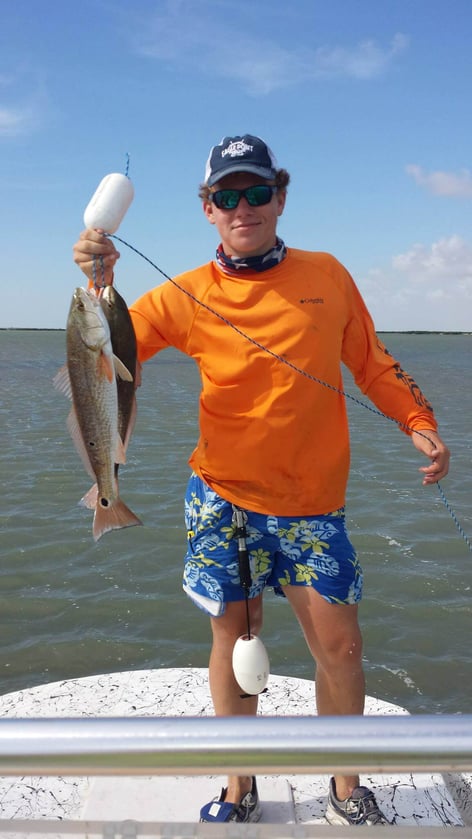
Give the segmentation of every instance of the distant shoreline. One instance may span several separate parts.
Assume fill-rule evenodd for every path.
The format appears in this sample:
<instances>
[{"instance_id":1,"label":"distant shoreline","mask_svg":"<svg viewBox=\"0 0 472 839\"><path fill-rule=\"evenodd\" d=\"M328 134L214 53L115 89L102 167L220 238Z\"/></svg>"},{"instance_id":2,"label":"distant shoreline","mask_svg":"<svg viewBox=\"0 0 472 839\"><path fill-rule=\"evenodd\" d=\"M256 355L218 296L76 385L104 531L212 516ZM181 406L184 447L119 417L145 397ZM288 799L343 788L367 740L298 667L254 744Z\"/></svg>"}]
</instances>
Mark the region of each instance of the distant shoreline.
<instances>
[{"instance_id":1,"label":"distant shoreline","mask_svg":"<svg viewBox=\"0 0 472 839\"><path fill-rule=\"evenodd\" d=\"M472 335L472 332L468 331L440 330L377 330L377 334L382 335L395 334L428 335ZM31 331L48 332L65 332L65 328L46 328L24 327L0 327L0 331L18 331L27 332Z\"/></svg>"}]
</instances>

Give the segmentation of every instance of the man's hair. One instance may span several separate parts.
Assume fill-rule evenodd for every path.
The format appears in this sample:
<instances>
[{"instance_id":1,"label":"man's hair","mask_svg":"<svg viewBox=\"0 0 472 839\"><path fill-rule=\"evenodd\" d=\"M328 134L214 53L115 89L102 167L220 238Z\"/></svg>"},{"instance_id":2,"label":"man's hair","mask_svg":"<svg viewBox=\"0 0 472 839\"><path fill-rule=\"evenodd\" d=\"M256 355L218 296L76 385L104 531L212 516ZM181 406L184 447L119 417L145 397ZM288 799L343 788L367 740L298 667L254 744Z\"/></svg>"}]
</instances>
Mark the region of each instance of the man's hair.
<instances>
[{"instance_id":1,"label":"man's hair","mask_svg":"<svg viewBox=\"0 0 472 839\"><path fill-rule=\"evenodd\" d=\"M290 181L290 176L287 170L283 169L277 169L274 180L278 191L285 191L287 188ZM198 195L202 201L208 201L212 189L205 184L200 184Z\"/></svg>"}]
</instances>

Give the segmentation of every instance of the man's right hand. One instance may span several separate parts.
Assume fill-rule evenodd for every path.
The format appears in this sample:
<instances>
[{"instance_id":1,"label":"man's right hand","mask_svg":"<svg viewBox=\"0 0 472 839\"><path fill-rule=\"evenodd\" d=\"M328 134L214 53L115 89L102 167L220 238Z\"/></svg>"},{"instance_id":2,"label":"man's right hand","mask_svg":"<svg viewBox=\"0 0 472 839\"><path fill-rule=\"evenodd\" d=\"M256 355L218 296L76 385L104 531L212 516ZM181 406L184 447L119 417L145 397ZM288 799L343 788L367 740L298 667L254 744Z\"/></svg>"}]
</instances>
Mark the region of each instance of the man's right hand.
<instances>
[{"instance_id":1,"label":"man's right hand","mask_svg":"<svg viewBox=\"0 0 472 839\"><path fill-rule=\"evenodd\" d=\"M98 285L111 285L113 281L114 266L120 255L110 238L100 231L86 229L80 235L79 239L73 247L74 261L92 283L95 279Z\"/></svg>"}]
</instances>

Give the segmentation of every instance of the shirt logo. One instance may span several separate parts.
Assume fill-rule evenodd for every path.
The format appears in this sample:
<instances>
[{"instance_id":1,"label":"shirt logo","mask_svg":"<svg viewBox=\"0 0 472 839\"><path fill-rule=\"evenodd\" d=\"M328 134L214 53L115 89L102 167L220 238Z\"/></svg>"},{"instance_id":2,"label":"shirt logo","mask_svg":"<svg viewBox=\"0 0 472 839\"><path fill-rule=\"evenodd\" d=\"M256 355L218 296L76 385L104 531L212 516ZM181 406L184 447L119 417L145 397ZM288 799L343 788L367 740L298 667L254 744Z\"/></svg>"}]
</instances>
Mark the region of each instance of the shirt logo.
<instances>
[{"instance_id":1,"label":"shirt logo","mask_svg":"<svg viewBox=\"0 0 472 839\"><path fill-rule=\"evenodd\" d=\"M223 159L226 155L230 155L232 157L242 156L248 152L253 152L253 146L248 144L243 141L237 141L232 143L224 150L223 150L221 155Z\"/></svg>"},{"instance_id":2,"label":"shirt logo","mask_svg":"<svg viewBox=\"0 0 472 839\"><path fill-rule=\"evenodd\" d=\"M319 297L317 298L304 298L299 301L302 304L323 304L324 302L324 298Z\"/></svg>"}]
</instances>

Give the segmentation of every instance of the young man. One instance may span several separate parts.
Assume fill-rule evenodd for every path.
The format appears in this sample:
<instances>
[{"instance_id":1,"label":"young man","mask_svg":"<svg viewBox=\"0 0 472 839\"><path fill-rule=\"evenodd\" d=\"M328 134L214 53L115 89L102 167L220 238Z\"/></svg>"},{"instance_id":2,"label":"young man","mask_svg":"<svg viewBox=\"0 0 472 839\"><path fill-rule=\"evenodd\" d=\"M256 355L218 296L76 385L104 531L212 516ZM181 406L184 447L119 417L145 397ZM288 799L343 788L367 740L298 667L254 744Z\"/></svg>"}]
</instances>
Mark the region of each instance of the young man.
<instances>
[{"instance_id":1,"label":"young man","mask_svg":"<svg viewBox=\"0 0 472 839\"><path fill-rule=\"evenodd\" d=\"M266 585L287 598L300 624L316 665L316 700L319 715L363 714L365 693L361 640L357 611L362 589L362 571L346 531L344 508L349 461L347 412L342 392L341 361L351 370L358 386L384 413L395 419L430 463L420 469L425 486L437 482L448 473L449 452L439 437L432 408L415 383L380 342L360 293L345 268L330 254L286 248L275 232L285 205L289 173L278 168L272 152L259 137L226 137L210 151L200 195L207 220L216 227L221 241L214 261L177 277L177 286L168 280L141 297L130 309L137 338L140 362L171 345L197 360L202 378L199 442L189 461L192 470L186 498L188 545L184 573L184 591L210 615L213 637L209 668L210 687L216 715L256 714L257 697L243 698L232 669L232 651L237 638L247 631L245 596L238 571L235 511L244 511L251 575L249 599L251 631L258 635L262 625L262 594ZM339 776L331 778L326 819L337 824L386 824L371 790L359 785L358 776ZM219 798L201 808L202 821L258 821L261 813L255 777L231 777ZM95 231L84 231L74 248L75 260L90 280L94 274L94 258L102 257L104 283L111 283L118 254L111 240Z\"/></svg>"}]
</instances>

